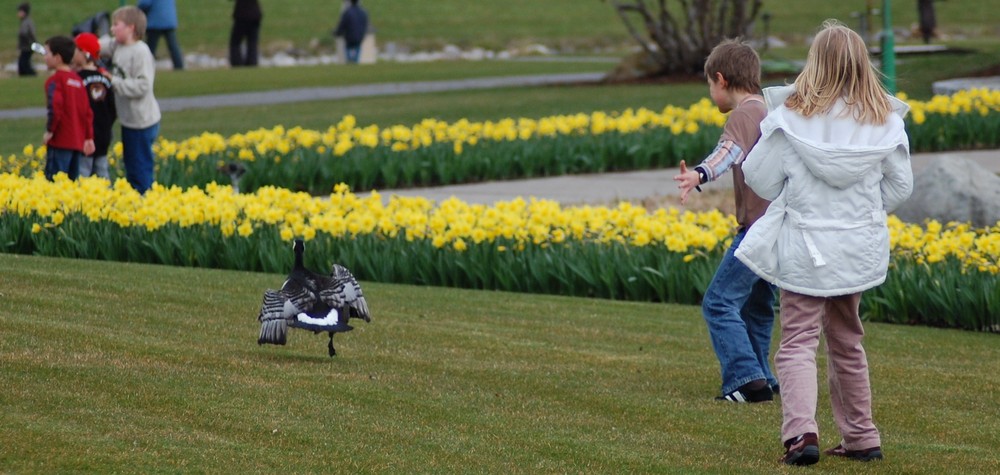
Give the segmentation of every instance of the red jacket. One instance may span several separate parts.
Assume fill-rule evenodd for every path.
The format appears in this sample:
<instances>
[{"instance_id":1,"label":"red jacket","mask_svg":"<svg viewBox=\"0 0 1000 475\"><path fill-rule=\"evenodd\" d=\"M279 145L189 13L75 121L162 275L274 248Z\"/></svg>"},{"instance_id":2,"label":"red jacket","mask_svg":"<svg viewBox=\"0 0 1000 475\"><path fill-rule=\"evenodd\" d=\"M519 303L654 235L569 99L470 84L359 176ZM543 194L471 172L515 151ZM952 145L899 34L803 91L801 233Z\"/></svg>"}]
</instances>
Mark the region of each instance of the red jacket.
<instances>
[{"instance_id":1,"label":"red jacket","mask_svg":"<svg viewBox=\"0 0 1000 475\"><path fill-rule=\"evenodd\" d=\"M48 119L47 124L47 131L53 134L46 146L56 148L83 151L85 140L93 140L93 115L87 95L87 91L80 76L75 72L57 70L45 83Z\"/></svg>"}]
</instances>

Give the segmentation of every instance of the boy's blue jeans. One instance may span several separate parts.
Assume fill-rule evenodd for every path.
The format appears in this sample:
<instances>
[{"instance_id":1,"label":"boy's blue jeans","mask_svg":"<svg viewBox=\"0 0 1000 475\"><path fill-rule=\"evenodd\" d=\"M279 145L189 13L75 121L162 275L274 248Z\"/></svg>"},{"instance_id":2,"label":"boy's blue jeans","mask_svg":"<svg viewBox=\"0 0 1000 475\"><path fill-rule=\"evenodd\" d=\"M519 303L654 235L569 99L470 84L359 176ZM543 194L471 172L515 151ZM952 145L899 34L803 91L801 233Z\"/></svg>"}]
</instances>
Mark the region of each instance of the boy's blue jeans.
<instances>
[{"instance_id":1,"label":"boy's blue jeans","mask_svg":"<svg viewBox=\"0 0 1000 475\"><path fill-rule=\"evenodd\" d=\"M61 172L66 173L70 180L76 180L79 175L79 165L80 157L84 156L80 151L51 147L47 149L47 154L44 172L45 177L51 181L55 175Z\"/></svg>"},{"instance_id":2,"label":"boy's blue jeans","mask_svg":"<svg viewBox=\"0 0 1000 475\"><path fill-rule=\"evenodd\" d=\"M142 195L152 186L154 174L154 161L153 144L158 136L159 123L144 129L134 129L122 126L122 134L123 158L127 180L133 188Z\"/></svg>"},{"instance_id":3,"label":"boy's blue jeans","mask_svg":"<svg viewBox=\"0 0 1000 475\"><path fill-rule=\"evenodd\" d=\"M730 247L725 254L706 292L702 305L703 315L707 324L712 344L721 366L722 384L722 394L727 394L754 380L765 379L770 386L775 386L777 381L770 369L769 350L774 317L774 286L760 278L733 255L746 233L745 229L737 233Z\"/></svg>"}]
</instances>

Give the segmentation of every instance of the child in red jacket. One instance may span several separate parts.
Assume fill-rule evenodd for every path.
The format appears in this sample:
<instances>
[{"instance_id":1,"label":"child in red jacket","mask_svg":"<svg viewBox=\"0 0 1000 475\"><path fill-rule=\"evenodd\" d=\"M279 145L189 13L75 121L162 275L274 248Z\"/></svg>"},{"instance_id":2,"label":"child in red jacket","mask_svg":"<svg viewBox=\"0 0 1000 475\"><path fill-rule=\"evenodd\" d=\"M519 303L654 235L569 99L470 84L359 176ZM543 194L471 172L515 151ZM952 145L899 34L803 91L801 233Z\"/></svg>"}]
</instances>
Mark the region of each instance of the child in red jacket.
<instances>
[{"instance_id":1,"label":"child in red jacket","mask_svg":"<svg viewBox=\"0 0 1000 475\"><path fill-rule=\"evenodd\" d=\"M71 38L64 36L55 36L46 41L46 49L45 62L48 68L55 71L46 81L44 87L47 106L47 127L42 141L47 147L47 158L44 172L47 179L52 180L55 175L60 172L66 173L72 181L79 175L79 163L81 156L90 154L94 152L93 129L93 117L86 91L80 76L71 69L71 64L76 51L76 45Z\"/></svg>"}]
</instances>

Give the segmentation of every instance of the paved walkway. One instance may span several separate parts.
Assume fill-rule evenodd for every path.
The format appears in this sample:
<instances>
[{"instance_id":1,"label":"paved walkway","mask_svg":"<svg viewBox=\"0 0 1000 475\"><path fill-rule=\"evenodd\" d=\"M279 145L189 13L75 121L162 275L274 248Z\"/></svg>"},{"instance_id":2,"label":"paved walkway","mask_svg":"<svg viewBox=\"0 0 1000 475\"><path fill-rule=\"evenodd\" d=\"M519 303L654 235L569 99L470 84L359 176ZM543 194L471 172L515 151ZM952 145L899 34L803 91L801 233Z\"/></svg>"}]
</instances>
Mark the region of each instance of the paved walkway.
<instances>
[{"instance_id":1,"label":"paved walkway","mask_svg":"<svg viewBox=\"0 0 1000 475\"><path fill-rule=\"evenodd\" d=\"M678 195L678 191L672 179L678 172L677 168L616 173L562 176L546 178L489 182L473 184L425 188L378 190L386 201L391 195L425 197L439 202L453 196L468 203L479 204L492 204L498 201L508 201L518 197L527 198L531 197L552 200L565 204L605 204L619 200L633 200ZM934 161L961 159L973 160L988 170L1000 174L1000 150L985 150L914 154L911 158L915 174ZM719 180L701 186L705 190L732 189L732 180L728 175ZM694 161L700 162L701 157L693 157Z\"/></svg>"}]
</instances>

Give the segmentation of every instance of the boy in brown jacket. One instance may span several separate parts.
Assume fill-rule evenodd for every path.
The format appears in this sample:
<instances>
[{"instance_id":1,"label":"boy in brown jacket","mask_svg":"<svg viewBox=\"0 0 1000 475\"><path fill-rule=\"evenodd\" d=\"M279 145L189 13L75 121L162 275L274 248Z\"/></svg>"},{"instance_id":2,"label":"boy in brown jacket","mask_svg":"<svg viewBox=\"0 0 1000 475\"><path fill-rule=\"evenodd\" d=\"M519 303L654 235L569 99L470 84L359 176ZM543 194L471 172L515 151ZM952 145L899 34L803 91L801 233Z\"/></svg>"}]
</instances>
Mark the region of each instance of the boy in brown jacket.
<instances>
[{"instance_id":1,"label":"boy in brown jacket","mask_svg":"<svg viewBox=\"0 0 1000 475\"><path fill-rule=\"evenodd\" d=\"M684 162L680 162L680 173L674 177L681 191L681 203L685 203L691 190L706 182L716 180L728 170L732 171L735 194L736 216L739 227L704 296L702 307L713 347L721 365L722 394L715 399L740 403L770 402L779 385L769 366L769 349L774 317L774 287L760 278L735 257L734 253L751 225L764 213L769 203L758 196L746 185L741 167L742 162L760 137L760 123L768 113L760 90L760 62L757 53L748 44L728 39L716 46L706 61L705 70L711 97L721 112L730 114L717 147L703 162L690 171Z\"/></svg>"}]
</instances>

